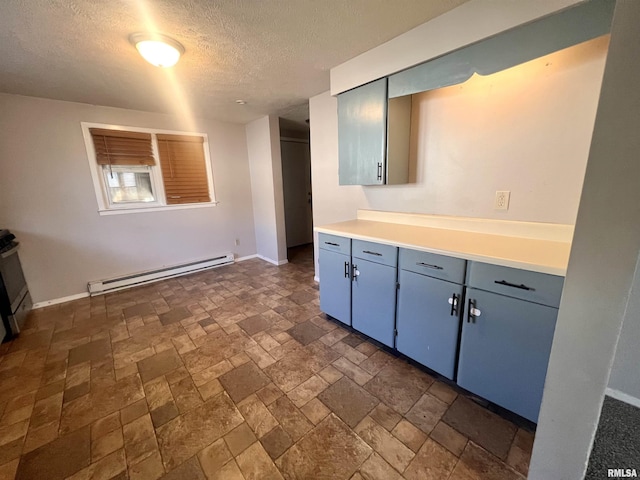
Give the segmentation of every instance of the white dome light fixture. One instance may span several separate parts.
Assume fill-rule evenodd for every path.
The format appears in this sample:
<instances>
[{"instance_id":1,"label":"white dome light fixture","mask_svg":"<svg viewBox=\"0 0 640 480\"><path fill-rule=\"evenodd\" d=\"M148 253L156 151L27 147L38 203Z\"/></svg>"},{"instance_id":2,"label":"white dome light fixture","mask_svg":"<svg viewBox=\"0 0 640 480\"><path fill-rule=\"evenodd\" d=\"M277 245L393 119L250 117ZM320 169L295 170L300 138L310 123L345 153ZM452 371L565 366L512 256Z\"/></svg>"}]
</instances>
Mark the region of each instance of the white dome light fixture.
<instances>
[{"instance_id":1,"label":"white dome light fixture","mask_svg":"<svg viewBox=\"0 0 640 480\"><path fill-rule=\"evenodd\" d=\"M129 40L136 47L138 51L145 60L155 66L166 68L171 67L177 63L180 57L185 51L184 47L177 41L164 35L155 33L135 33L130 35Z\"/></svg>"}]
</instances>

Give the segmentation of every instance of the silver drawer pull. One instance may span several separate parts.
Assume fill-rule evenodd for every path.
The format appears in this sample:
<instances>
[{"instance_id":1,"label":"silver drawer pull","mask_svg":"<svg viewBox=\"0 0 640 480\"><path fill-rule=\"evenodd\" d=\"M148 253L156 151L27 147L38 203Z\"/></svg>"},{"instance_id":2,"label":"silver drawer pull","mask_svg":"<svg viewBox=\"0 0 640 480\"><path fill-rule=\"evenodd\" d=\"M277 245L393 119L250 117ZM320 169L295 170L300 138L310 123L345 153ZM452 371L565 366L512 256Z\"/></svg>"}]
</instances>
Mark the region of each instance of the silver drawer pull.
<instances>
[{"instance_id":1,"label":"silver drawer pull","mask_svg":"<svg viewBox=\"0 0 640 480\"><path fill-rule=\"evenodd\" d=\"M379 253L366 250L364 250L363 253L377 256L381 256L383 255Z\"/></svg>"},{"instance_id":2,"label":"silver drawer pull","mask_svg":"<svg viewBox=\"0 0 640 480\"><path fill-rule=\"evenodd\" d=\"M333 242L329 242L325 241L324 243L328 245L335 246L341 246L338 244Z\"/></svg>"},{"instance_id":3,"label":"silver drawer pull","mask_svg":"<svg viewBox=\"0 0 640 480\"><path fill-rule=\"evenodd\" d=\"M443 267L436 265L432 264L428 264L421 262L417 262L416 265L437 270L443 270Z\"/></svg>"},{"instance_id":4,"label":"silver drawer pull","mask_svg":"<svg viewBox=\"0 0 640 480\"><path fill-rule=\"evenodd\" d=\"M499 280L501 281L494 281L494 283L510 287L528 291L535 291L535 289L531 287L529 287L523 284L518 285L516 284L510 283L504 280Z\"/></svg>"}]
</instances>

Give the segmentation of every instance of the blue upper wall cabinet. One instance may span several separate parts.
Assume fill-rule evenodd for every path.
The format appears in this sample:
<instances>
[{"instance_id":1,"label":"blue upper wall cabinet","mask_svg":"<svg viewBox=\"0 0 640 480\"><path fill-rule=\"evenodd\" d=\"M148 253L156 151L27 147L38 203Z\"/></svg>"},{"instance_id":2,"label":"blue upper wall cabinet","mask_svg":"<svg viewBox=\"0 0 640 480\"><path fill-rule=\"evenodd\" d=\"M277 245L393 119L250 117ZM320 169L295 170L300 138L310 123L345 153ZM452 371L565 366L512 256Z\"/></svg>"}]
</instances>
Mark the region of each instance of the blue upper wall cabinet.
<instances>
[{"instance_id":1,"label":"blue upper wall cabinet","mask_svg":"<svg viewBox=\"0 0 640 480\"><path fill-rule=\"evenodd\" d=\"M408 179L408 165L411 101L411 97L403 97L389 101L387 94L387 79L384 78L338 95L339 163L339 185L379 185L397 183L406 183Z\"/></svg>"}]
</instances>

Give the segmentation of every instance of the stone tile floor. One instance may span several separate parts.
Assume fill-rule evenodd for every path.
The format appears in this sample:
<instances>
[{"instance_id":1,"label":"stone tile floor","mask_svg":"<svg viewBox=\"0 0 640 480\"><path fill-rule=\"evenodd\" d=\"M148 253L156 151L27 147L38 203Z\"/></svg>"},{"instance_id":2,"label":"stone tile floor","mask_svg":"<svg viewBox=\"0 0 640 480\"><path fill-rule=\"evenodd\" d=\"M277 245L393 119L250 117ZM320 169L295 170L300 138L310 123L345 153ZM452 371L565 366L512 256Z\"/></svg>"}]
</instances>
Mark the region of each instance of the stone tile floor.
<instances>
[{"instance_id":1,"label":"stone tile floor","mask_svg":"<svg viewBox=\"0 0 640 480\"><path fill-rule=\"evenodd\" d=\"M490 479L522 479L526 473L534 436L473 402L456 390L328 320L320 311L309 248L287 265L276 267L257 259L99 297L84 299L32 312L20 338L0 346L0 479L248 479Z\"/></svg>"}]
</instances>

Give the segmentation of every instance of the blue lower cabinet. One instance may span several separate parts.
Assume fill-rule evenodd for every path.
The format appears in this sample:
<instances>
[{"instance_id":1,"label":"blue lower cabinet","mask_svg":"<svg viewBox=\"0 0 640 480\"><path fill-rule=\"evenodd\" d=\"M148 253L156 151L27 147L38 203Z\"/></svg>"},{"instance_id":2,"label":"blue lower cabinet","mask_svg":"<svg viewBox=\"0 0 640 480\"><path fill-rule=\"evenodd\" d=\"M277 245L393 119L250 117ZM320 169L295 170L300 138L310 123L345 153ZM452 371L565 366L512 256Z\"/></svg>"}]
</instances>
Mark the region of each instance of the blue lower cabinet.
<instances>
[{"instance_id":1,"label":"blue lower cabinet","mask_svg":"<svg viewBox=\"0 0 640 480\"><path fill-rule=\"evenodd\" d=\"M450 379L454 379L462 303L463 286L457 284L433 278L401 269L399 276L400 287L398 293L396 349L400 352L427 367Z\"/></svg>"},{"instance_id":2,"label":"blue lower cabinet","mask_svg":"<svg viewBox=\"0 0 640 480\"><path fill-rule=\"evenodd\" d=\"M558 309L468 287L466 311L463 322L457 381L460 386L490 401L537 423Z\"/></svg>"},{"instance_id":3,"label":"blue lower cabinet","mask_svg":"<svg viewBox=\"0 0 640 480\"><path fill-rule=\"evenodd\" d=\"M352 296L352 324L353 328L390 347L394 347L394 332L396 297L396 281L397 271L395 267L381 264L357 258L353 258L354 277L351 288Z\"/></svg>"},{"instance_id":4,"label":"blue lower cabinet","mask_svg":"<svg viewBox=\"0 0 640 480\"><path fill-rule=\"evenodd\" d=\"M327 314L348 325L351 325L351 285L350 272L351 256L320 248L319 253L320 297L320 309Z\"/></svg>"}]
</instances>

